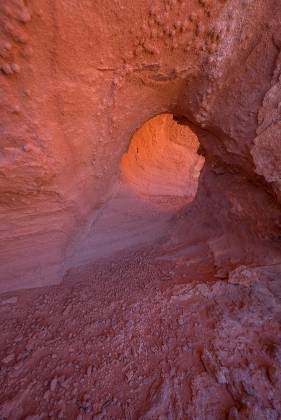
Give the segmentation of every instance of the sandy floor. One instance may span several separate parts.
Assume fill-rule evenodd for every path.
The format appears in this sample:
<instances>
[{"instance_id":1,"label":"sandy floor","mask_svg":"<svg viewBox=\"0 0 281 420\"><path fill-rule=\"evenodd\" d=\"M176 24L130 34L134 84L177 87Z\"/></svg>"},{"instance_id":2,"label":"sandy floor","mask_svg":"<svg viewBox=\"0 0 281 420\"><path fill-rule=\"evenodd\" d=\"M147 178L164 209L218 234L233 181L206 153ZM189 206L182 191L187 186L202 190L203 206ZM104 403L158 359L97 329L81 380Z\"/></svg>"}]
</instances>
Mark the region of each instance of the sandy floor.
<instances>
[{"instance_id":1,"label":"sandy floor","mask_svg":"<svg viewBox=\"0 0 281 420\"><path fill-rule=\"evenodd\" d=\"M281 299L279 283L274 275L274 267L261 268L250 276L242 272L232 276L231 282L215 279L211 262L206 255L196 262L181 260L181 264L158 257L158 251L152 249L117 256L110 260L101 260L86 268L68 273L60 286L22 291L0 296L0 419L7 419L77 419L239 419L279 419L281 414L281 348L280 341Z\"/></svg>"},{"instance_id":2,"label":"sandy floor","mask_svg":"<svg viewBox=\"0 0 281 420\"><path fill-rule=\"evenodd\" d=\"M113 254L121 251L125 252L129 249L147 245L167 236L171 220L177 213L182 208L192 201L192 196L179 197L139 195L133 192L122 181L117 181L112 190L111 196L104 204L101 208L94 213L93 218L79 233L79 237L74 240L72 245L67 249L67 257L66 268L76 266L84 265L98 258L105 257L109 257Z\"/></svg>"}]
</instances>

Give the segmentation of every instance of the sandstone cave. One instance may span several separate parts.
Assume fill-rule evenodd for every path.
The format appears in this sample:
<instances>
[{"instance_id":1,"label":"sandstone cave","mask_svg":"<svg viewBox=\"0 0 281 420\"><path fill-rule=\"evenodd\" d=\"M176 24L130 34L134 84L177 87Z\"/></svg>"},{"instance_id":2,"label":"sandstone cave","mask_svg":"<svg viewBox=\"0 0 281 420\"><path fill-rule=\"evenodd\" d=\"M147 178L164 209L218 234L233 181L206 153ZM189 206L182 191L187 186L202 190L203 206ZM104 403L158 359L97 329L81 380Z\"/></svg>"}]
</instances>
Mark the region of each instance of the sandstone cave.
<instances>
[{"instance_id":1,"label":"sandstone cave","mask_svg":"<svg viewBox=\"0 0 281 420\"><path fill-rule=\"evenodd\" d=\"M0 419L86 419L278 420L281 416L281 75L281 6L279 0L77 0L0 0Z\"/></svg>"}]
</instances>

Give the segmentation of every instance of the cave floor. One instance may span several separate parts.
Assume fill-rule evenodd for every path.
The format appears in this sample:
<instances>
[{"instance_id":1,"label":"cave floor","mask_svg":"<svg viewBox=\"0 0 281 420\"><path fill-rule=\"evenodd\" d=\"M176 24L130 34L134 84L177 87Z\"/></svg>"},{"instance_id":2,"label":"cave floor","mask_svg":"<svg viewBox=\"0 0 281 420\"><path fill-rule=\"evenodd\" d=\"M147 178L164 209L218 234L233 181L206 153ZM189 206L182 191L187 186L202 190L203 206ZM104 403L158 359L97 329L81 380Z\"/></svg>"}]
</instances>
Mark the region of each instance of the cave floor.
<instances>
[{"instance_id":1,"label":"cave floor","mask_svg":"<svg viewBox=\"0 0 281 420\"><path fill-rule=\"evenodd\" d=\"M281 413L281 333L280 329L281 311L280 282L265 269L259 281L250 282L246 285L215 278L212 262L202 254L198 260L166 259L153 248L121 254L106 260L98 260L92 265L68 272L60 286L18 291L0 296L0 419L6 419L61 419L226 419L278 419Z\"/></svg>"},{"instance_id":2,"label":"cave floor","mask_svg":"<svg viewBox=\"0 0 281 420\"><path fill-rule=\"evenodd\" d=\"M68 265L69 267L84 265L98 258L109 258L114 254L120 252L127 252L128 249L136 248L157 242L162 238L166 236L171 224L171 220L179 210L192 201L192 197L152 196L139 195L130 190L123 182L118 181L114 186L110 198L105 203L94 215L92 222L86 228L80 239L73 244L68 251Z\"/></svg>"}]
</instances>

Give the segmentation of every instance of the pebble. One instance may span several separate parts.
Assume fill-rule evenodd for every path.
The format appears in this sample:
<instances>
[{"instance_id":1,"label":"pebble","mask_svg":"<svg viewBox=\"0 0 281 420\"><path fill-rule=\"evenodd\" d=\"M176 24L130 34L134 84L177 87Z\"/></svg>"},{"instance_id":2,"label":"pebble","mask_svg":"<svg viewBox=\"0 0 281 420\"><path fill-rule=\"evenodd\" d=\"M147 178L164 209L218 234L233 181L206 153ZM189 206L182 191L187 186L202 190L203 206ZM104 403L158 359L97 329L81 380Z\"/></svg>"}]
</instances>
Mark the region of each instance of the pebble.
<instances>
[{"instance_id":1,"label":"pebble","mask_svg":"<svg viewBox=\"0 0 281 420\"><path fill-rule=\"evenodd\" d=\"M17 105L15 105L12 111L14 114L19 114L21 110L19 106Z\"/></svg>"},{"instance_id":2,"label":"pebble","mask_svg":"<svg viewBox=\"0 0 281 420\"><path fill-rule=\"evenodd\" d=\"M43 398L44 400L48 400L50 396L50 391L49 390L45 392L43 396Z\"/></svg>"},{"instance_id":3,"label":"pebble","mask_svg":"<svg viewBox=\"0 0 281 420\"><path fill-rule=\"evenodd\" d=\"M2 363L7 364L11 362L15 359L15 355L16 354L12 353L10 354L3 359L2 358Z\"/></svg>"},{"instance_id":4,"label":"pebble","mask_svg":"<svg viewBox=\"0 0 281 420\"><path fill-rule=\"evenodd\" d=\"M92 368L90 365L87 369L87 376L90 377L92 373Z\"/></svg>"},{"instance_id":5,"label":"pebble","mask_svg":"<svg viewBox=\"0 0 281 420\"><path fill-rule=\"evenodd\" d=\"M183 320L185 319L181 318L178 320L178 324L180 325L183 325L185 321Z\"/></svg>"},{"instance_id":6,"label":"pebble","mask_svg":"<svg viewBox=\"0 0 281 420\"><path fill-rule=\"evenodd\" d=\"M13 297L6 299L1 302L2 305L7 304L16 304L18 299L17 297Z\"/></svg>"},{"instance_id":7,"label":"pebble","mask_svg":"<svg viewBox=\"0 0 281 420\"><path fill-rule=\"evenodd\" d=\"M53 393L55 391L57 384L57 378L55 378L57 377L53 378L50 384L50 389Z\"/></svg>"},{"instance_id":8,"label":"pebble","mask_svg":"<svg viewBox=\"0 0 281 420\"><path fill-rule=\"evenodd\" d=\"M13 71L10 65L6 63L7 64L3 64L1 68L2 68L3 73L7 75L12 75L13 73Z\"/></svg>"},{"instance_id":9,"label":"pebble","mask_svg":"<svg viewBox=\"0 0 281 420\"><path fill-rule=\"evenodd\" d=\"M12 47L12 44L9 42L5 42L4 45L3 45L6 50L10 51Z\"/></svg>"},{"instance_id":10,"label":"pebble","mask_svg":"<svg viewBox=\"0 0 281 420\"><path fill-rule=\"evenodd\" d=\"M70 304L68 304L64 310L63 313L64 316L67 316L70 312L72 308L72 305Z\"/></svg>"},{"instance_id":11,"label":"pebble","mask_svg":"<svg viewBox=\"0 0 281 420\"><path fill-rule=\"evenodd\" d=\"M24 9L19 17L19 21L23 23L27 23L31 20L31 16L30 12L26 9Z\"/></svg>"},{"instance_id":12,"label":"pebble","mask_svg":"<svg viewBox=\"0 0 281 420\"><path fill-rule=\"evenodd\" d=\"M14 63L13 64L12 62L11 67L14 73L19 73L20 71L20 66L18 64Z\"/></svg>"}]
</instances>

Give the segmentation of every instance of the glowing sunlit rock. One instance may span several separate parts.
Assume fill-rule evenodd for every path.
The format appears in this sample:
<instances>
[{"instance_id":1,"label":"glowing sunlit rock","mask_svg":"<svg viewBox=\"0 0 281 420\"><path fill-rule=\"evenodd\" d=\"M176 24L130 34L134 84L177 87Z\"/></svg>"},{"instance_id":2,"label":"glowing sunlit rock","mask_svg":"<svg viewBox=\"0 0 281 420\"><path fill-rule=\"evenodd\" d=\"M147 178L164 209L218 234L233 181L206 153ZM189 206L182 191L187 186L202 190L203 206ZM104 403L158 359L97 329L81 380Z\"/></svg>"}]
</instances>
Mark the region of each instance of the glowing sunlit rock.
<instances>
[{"instance_id":1,"label":"glowing sunlit rock","mask_svg":"<svg viewBox=\"0 0 281 420\"><path fill-rule=\"evenodd\" d=\"M205 161L204 157L198 154L198 150L200 145L197 137L188 126L176 123L173 118L173 114L163 114L155 117L146 122L141 128L137 130L133 137L127 153L124 156L121 163L121 176L124 182L128 184L130 188L138 193L153 196L176 196L185 197L189 200L193 199L197 191L199 175Z\"/></svg>"}]
</instances>

